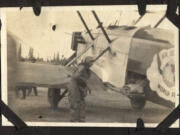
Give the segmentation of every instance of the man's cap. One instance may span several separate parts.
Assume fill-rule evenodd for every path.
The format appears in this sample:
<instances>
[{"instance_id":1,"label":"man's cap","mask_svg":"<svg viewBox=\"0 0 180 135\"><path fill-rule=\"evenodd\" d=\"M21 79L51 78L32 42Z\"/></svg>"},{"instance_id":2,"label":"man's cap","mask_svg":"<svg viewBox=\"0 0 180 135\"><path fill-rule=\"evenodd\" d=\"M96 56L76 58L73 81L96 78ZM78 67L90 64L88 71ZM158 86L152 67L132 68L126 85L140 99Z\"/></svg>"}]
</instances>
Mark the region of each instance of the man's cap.
<instances>
[{"instance_id":1,"label":"man's cap","mask_svg":"<svg viewBox=\"0 0 180 135\"><path fill-rule=\"evenodd\" d=\"M94 60L93 57L89 56L85 57L82 61L82 63L87 64L92 64Z\"/></svg>"}]
</instances>

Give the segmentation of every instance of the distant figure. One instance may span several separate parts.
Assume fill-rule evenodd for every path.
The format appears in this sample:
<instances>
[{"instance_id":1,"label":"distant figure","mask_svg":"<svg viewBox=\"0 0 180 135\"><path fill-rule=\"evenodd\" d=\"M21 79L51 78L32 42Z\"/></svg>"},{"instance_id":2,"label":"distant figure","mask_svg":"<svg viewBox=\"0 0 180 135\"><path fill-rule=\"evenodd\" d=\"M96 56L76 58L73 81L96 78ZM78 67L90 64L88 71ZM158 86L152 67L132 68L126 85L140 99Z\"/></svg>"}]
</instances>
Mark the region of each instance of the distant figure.
<instances>
[{"instance_id":1,"label":"distant figure","mask_svg":"<svg viewBox=\"0 0 180 135\"><path fill-rule=\"evenodd\" d=\"M34 86L16 86L16 94L18 98L19 96L19 91L22 91L22 99L25 99L26 97L26 92L28 89L28 93L27 95L28 97L31 93L33 88L35 96L38 96L37 88Z\"/></svg>"},{"instance_id":2,"label":"distant figure","mask_svg":"<svg viewBox=\"0 0 180 135\"><path fill-rule=\"evenodd\" d=\"M38 96L37 87L33 86L34 87L30 87L28 90L28 92L27 96L31 96L30 95L32 92L32 88L34 91L34 95L37 96Z\"/></svg>"},{"instance_id":3,"label":"distant figure","mask_svg":"<svg viewBox=\"0 0 180 135\"><path fill-rule=\"evenodd\" d=\"M22 91L22 99L25 99L26 97L26 91L27 87L23 86L16 86L16 96L19 97L19 91Z\"/></svg>"},{"instance_id":4,"label":"distant figure","mask_svg":"<svg viewBox=\"0 0 180 135\"><path fill-rule=\"evenodd\" d=\"M90 69L89 69L93 62L93 58L91 57L86 57L78 66L76 71L75 71L71 77L71 80L68 86L69 94L68 96L70 105L71 122L85 122L85 106L86 108L85 98L87 95L87 91L89 90L86 84L86 82L90 77Z\"/></svg>"}]
</instances>

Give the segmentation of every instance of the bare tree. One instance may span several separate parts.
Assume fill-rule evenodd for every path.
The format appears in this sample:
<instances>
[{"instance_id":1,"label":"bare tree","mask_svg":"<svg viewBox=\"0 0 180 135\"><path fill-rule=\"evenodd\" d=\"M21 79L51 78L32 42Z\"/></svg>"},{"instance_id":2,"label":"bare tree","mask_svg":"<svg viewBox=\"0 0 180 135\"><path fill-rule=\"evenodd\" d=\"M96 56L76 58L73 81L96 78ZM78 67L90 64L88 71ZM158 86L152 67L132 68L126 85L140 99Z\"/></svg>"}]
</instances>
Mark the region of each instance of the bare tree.
<instances>
[{"instance_id":1,"label":"bare tree","mask_svg":"<svg viewBox=\"0 0 180 135\"><path fill-rule=\"evenodd\" d=\"M18 61L21 61L22 59L22 52L21 43L18 50Z\"/></svg>"},{"instance_id":2,"label":"bare tree","mask_svg":"<svg viewBox=\"0 0 180 135\"><path fill-rule=\"evenodd\" d=\"M30 46L29 53L29 60L34 63L36 60L34 56L34 49L31 47Z\"/></svg>"}]
</instances>

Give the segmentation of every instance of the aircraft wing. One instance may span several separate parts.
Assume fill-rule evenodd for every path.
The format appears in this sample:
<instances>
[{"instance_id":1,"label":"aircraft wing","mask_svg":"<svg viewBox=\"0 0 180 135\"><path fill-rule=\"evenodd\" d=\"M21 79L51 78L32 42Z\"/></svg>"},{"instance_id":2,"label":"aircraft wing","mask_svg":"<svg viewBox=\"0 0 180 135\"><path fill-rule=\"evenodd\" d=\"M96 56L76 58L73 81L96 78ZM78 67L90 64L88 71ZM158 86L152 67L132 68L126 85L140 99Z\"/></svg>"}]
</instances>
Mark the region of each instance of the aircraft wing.
<instances>
[{"instance_id":1,"label":"aircraft wing","mask_svg":"<svg viewBox=\"0 0 180 135\"><path fill-rule=\"evenodd\" d=\"M59 66L55 65L39 64L35 63L19 62L18 64L17 62L16 79L16 85L27 85L47 87L61 87L61 88L66 86L70 80L69 74L70 76L72 73L71 71L67 69L68 68L63 66L57 65Z\"/></svg>"},{"instance_id":2,"label":"aircraft wing","mask_svg":"<svg viewBox=\"0 0 180 135\"><path fill-rule=\"evenodd\" d=\"M59 88L66 88L67 85L70 81L70 77L73 71L74 70L70 67L67 67L59 65L51 65L34 63L20 62L18 62L16 68L16 85L29 86L27 85L34 86L44 87ZM101 79L92 71L91 72L91 76L89 80L87 82L88 87L93 91L94 90L104 90L105 87L104 86Z\"/></svg>"}]
</instances>

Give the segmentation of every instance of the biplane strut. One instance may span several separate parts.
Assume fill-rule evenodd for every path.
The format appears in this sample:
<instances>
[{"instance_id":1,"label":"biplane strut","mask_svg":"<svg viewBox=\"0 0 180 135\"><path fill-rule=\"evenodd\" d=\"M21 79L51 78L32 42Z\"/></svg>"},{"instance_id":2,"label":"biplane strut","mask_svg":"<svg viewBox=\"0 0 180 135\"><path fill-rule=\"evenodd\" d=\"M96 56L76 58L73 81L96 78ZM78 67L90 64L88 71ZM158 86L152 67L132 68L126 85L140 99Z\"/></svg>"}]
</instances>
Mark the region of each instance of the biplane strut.
<instances>
[{"instance_id":1,"label":"biplane strut","mask_svg":"<svg viewBox=\"0 0 180 135\"><path fill-rule=\"evenodd\" d=\"M101 28L102 31L109 44L112 42L106 32L102 24L102 21L101 23L95 11L92 11L93 14L99 26L97 27Z\"/></svg>"},{"instance_id":2,"label":"biplane strut","mask_svg":"<svg viewBox=\"0 0 180 135\"><path fill-rule=\"evenodd\" d=\"M81 20L87 31L87 32L89 35L92 41L93 40L95 39L89 29L82 16L80 12L78 10L77 12Z\"/></svg>"},{"instance_id":3,"label":"biplane strut","mask_svg":"<svg viewBox=\"0 0 180 135\"><path fill-rule=\"evenodd\" d=\"M96 13L94 12L96 11L92 11L93 14L99 26L97 27L101 28L102 31L109 44L113 43L112 42L109 37L102 24L102 21L101 23ZM87 32L89 35L92 41L96 40L95 39L92 34L87 25L80 12L78 10L77 12L84 26L87 31ZM71 61L69 63L68 62L66 66L70 66L72 64L85 53L91 48L94 47L94 41L93 43L89 45L86 49L75 58ZM106 47L94 60L94 62L100 58L105 52L110 51L111 55L112 54L110 46Z\"/></svg>"}]
</instances>

